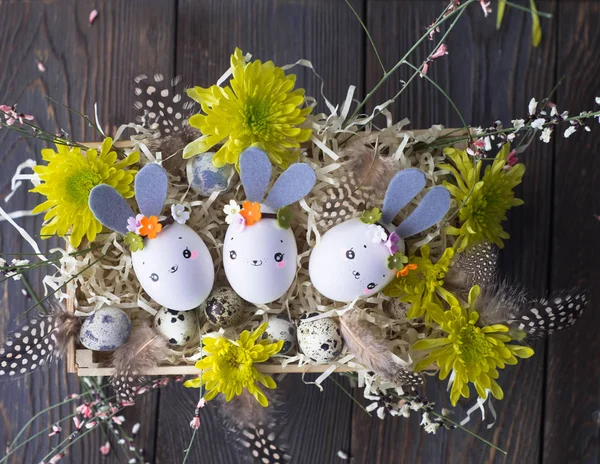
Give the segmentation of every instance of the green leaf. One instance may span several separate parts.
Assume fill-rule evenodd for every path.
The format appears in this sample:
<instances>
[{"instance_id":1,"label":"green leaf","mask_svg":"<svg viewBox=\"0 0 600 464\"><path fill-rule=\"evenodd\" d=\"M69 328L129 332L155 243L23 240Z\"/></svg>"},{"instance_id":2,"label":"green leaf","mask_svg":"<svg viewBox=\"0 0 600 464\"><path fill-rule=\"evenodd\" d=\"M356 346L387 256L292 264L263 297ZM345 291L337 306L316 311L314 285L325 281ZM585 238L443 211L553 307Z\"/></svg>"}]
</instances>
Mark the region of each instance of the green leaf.
<instances>
[{"instance_id":1,"label":"green leaf","mask_svg":"<svg viewBox=\"0 0 600 464\"><path fill-rule=\"evenodd\" d=\"M540 44L542 37L542 32L539 17L537 12L537 8L534 0L530 0L530 5L532 12L532 43L535 48Z\"/></svg>"},{"instance_id":2,"label":"green leaf","mask_svg":"<svg viewBox=\"0 0 600 464\"><path fill-rule=\"evenodd\" d=\"M504 0L499 0L497 10L496 27L498 31L501 27L501 25L503 18L504 14L506 5L506 1Z\"/></svg>"}]
</instances>

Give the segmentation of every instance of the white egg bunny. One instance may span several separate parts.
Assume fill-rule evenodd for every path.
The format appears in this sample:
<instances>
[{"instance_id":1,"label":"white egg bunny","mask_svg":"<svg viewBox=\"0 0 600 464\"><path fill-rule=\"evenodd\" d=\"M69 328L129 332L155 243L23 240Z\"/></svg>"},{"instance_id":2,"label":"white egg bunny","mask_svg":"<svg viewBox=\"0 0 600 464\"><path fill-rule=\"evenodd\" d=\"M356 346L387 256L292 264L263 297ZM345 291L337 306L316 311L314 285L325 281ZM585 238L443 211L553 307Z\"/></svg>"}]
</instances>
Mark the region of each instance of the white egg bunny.
<instances>
[{"instance_id":1,"label":"white egg bunny","mask_svg":"<svg viewBox=\"0 0 600 464\"><path fill-rule=\"evenodd\" d=\"M331 300L343 302L352 302L356 297L373 295L386 286L396 274L393 257L402 258L395 253L404 253L405 249L404 238L417 234L442 220L450 207L450 195L445 187L434 187L425 195L416 209L397 228L391 223L397 213L413 199L425 186L425 175L417 169L411 168L399 171L391 181L387 189L380 218L352 219L337 225L325 233L312 252L309 263L309 273L311 281L318 291Z\"/></svg>"},{"instance_id":2,"label":"white egg bunny","mask_svg":"<svg viewBox=\"0 0 600 464\"><path fill-rule=\"evenodd\" d=\"M175 222L159 220L167 195L168 177L164 169L157 164L150 164L141 169L135 177L135 195L141 214L136 216L125 200L113 187L104 184L93 187L89 200L89 205L96 218L105 226L124 235L132 235L143 246L132 248L132 262L135 273L142 287L151 298L159 304L171 310L186 311L194 309L206 300L213 286L214 280L214 265L209 251L202 239L187 225ZM146 235L144 240L138 235L134 234Z\"/></svg>"},{"instance_id":3,"label":"white egg bunny","mask_svg":"<svg viewBox=\"0 0 600 464\"><path fill-rule=\"evenodd\" d=\"M230 285L237 294L245 300L254 304L265 304L277 300L289 289L295 276L297 265L297 246L293 232L289 228L290 213L286 207L307 195L316 183L316 176L313 169L305 163L294 164L281 174L270 191L262 204L261 203L269 184L271 173L271 165L267 156L262 150L252 147L242 153L239 164L240 176L247 198L241 211L235 202L225 208L229 225L225 237L223 251L224 270Z\"/></svg>"}]
</instances>

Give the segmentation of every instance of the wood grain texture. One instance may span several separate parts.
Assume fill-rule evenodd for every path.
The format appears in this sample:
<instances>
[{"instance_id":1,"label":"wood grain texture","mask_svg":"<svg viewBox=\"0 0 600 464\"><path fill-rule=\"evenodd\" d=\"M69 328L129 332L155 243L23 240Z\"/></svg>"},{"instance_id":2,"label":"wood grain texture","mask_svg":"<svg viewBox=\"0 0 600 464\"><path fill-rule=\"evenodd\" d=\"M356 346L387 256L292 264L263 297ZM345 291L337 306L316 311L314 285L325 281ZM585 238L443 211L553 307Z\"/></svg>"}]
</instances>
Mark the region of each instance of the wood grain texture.
<instances>
[{"instance_id":1,"label":"wood grain texture","mask_svg":"<svg viewBox=\"0 0 600 464\"><path fill-rule=\"evenodd\" d=\"M556 25L548 21L542 22L544 39L536 50L530 44L530 17L521 11L507 9L501 33L496 32L494 18L484 18L479 5L473 5L459 21L446 42L450 54L431 64L429 76L442 86L456 103L467 123L489 125L499 119L506 122L526 115L528 101L533 95L539 100L550 92L554 84L554 74L547 71L554 68L556 44ZM476 413L468 427L509 452L506 457L459 430L438 432L435 436L426 436L417 418L388 420L382 424L377 418L368 418L355 406L353 430L353 458L358 462L455 462L458 456L466 462L534 462L540 459L544 348L542 342L534 345L536 356L502 372L499 381L505 392L505 401L495 403L499 416L495 427L488 431ZM547 289L550 237L552 147L536 142L521 158L528 167L524 182L517 194L527 202L524 206L511 210L505 229L512 235L500 257L505 276L531 287L534 294L544 294ZM433 22L443 6L440 2L396 2L373 0L368 2L368 23L387 70L391 68L423 32L423 28ZM395 121L409 116L413 127L427 127L433 124L460 127L460 119L442 94L427 81L417 77L392 108ZM370 108L396 94L400 88L399 79L407 80L412 72L401 68L398 76L385 83L370 104ZM445 385L431 379L424 394L440 408L449 405ZM371 88L380 79L381 70L371 49L367 47L367 66L366 87ZM414 55L413 64L419 65L435 45L427 41ZM541 11L555 10L555 2L537 2ZM455 418L462 419L466 407L457 411Z\"/></svg>"},{"instance_id":2,"label":"wood grain texture","mask_svg":"<svg viewBox=\"0 0 600 464\"><path fill-rule=\"evenodd\" d=\"M342 101L349 85L357 85L358 98L379 79L381 71L358 23L342 0L227 0L74 1L58 0L17 2L0 0L0 60L6 64L0 76L0 103L19 103L21 111L35 114L42 125L50 129L63 128L79 140L90 140L97 136L76 117L46 102L46 93L80 111L91 113L97 100L101 119L108 131L133 118L131 78L140 73L178 73L186 85L210 86L225 70L235 45L257 58L284 64L308 57L325 81L324 93L334 104ZM426 435L419 425L420 418L381 420L368 417L328 380L323 394L294 374L279 382L287 400L293 463L338 463L337 451L349 453L353 463L523 462L528 463L599 462L599 372L597 366L600 344L594 330L600 323L593 305L576 329L550 338L546 371L544 341L534 344L537 356L503 372L500 381L507 397L495 404L500 418L492 431L473 421L472 429L510 452L505 458L459 430ZM495 31L494 16L484 19L478 4L469 9L447 43L450 54L430 66L430 76L448 91L469 123L488 125L498 118L506 122L525 115L530 97L544 98L562 74L570 76L555 98L560 107L576 113L592 107L597 88L599 34L596 22L600 9L595 1L537 0L538 9L554 13L553 21L542 19L544 37L539 49L531 48L530 15L507 7L502 32ZM556 149L536 141L522 157L528 168L518 194L527 204L511 211L506 227L512 236L500 258L506 275L531 287L534 294L574 284L593 285L599 277L598 252L594 240L600 227L598 201L598 128L591 134L576 134L566 141L559 134ZM136 443L145 450L148 462L180 463L192 432L189 425L199 393L176 384L143 398L128 414L127 428L139 421L143 427ZM390 68L442 8L446 2L407 0L357 0L352 3L366 18L386 66ZM0 385L0 436L7 442L31 415L79 388L75 380L59 365L42 374ZM440 123L453 127L461 122L443 96L426 81L417 78L392 109L396 120L409 116L414 128ZM236 463L240 461L221 431L214 404L202 409L202 425L187 462ZM38 156L42 143L18 139L11 133L0 129L0 201L10 192L10 179L18 163ZM0 334L15 326L14 318L33 303L22 295L23 284L11 280L0 284ZM85 463L128 462L121 451L103 459L97 449L106 439L100 431L77 443L62 462ZM38 462L57 439L42 435L10 460L15 463ZM15 230L0 221L0 251L29 251ZM9 211L32 208L40 201L23 186L6 206ZM320 96L320 81L306 68L295 68L299 83L309 95ZM409 71L403 69L375 95L369 107L395 94ZM449 404L444 387L430 380L423 393L441 407ZM66 406L28 429L32 436L72 410ZM40 217L18 220L31 234L40 229ZM434 46L428 41L413 57L417 65ZM40 291L42 272L27 276L36 290ZM101 14L91 28L86 18L93 7ZM39 58L48 70L41 74L35 66ZM54 245L44 241L43 251Z\"/></svg>"},{"instance_id":3,"label":"wood grain texture","mask_svg":"<svg viewBox=\"0 0 600 464\"><path fill-rule=\"evenodd\" d=\"M563 127L556 138L557 154L554 170L554 187L552 259L552 289L558 289L577 285L591 290L591 303L581 319L573 329L555 335L549 339L543 456L546 463L596 463L600 461L600 370L598 366L600 355L600 313L598 309L600 291L597 284L600 278L600 250L596 242L600 232L600 192L598 185L600 178L600 131L596 120L590 124L592 133L576 133L567 140L562 137ZM594 103L594 98L600 95L597 78L600 68L597 51L600 46L600 34L597 19L600 14L600 3L592 1L571 2L560 0L558 10L559 26L557 76L568 76L556 95L559 108L569 108L572 115L599 106Z\"/></svg>"},{"instance_id":4,"label":"wood grain texture","mask_svg":"<svg viewBox=\"0 0 600 464\"><path fill-rule=\"evenodd\" d=\"M135 1L129 2L105 1L100 5L91 1L56 0L52 1L0 1L0 16L5 23L0 30L0 61L5 64L0 77L0 102L7 104L18 102L20 111L35 115L41 125L53 132L61 127L78 140L97 139L97 134L82 123L81 119L48 102L46 95L88 114L93 114L93 104L98 101L101 121L109 122L114 126L133 119L133 95L131 81L139 72L154 72L164 66L173 67L172 51L174 42L174 0ZM37 375L2 383L0 433L4 441L12 440L19 429L34 413L61 400L72 392L79 391L78 380L73 376L67 376L64 363L60 363ZM10 192L10 180L17 165L29 158L39 159L39 150L45 146L38 141L18 139L15 134L2 129L0 133L0 200ZM2 283L0 299L0 330L2 335L15 326L14 318L34 303L22 296L23 284L11 280ZM102 432L96 430L74 445L65 460L76 463L127 462L123 454L112 453L107 460L100 455L99 448L106 439ZM129 427L138 419L143 423L139 439L149 451L148 459L153 461L153 441L157 395L149 395L125 414L130 418ZM72 429L66 422L61 438L41 435L12 457L10 463L36 463ZM9 225L2 221L0 225L0 250L30 252L29 247ZM23 185L9 203L1 206L9 211L32 209L40 200L39 196L26 193L29 186ZM72 407L64 407L42 418L28 429L26 436L35 434L73 411ZM33 235L41 226L41 217L17 220ZM41 292L41 278L48 270L27 275L35 290ZM93 8L98 8L100 15L92 27L88 23L88 15ZM39 241L42 251L59 245L58 241ZM40 60L47 69L42 73L37 69L36 60ZM120 448L113 441L113 449Z\"/></svg>"},{"instance_id":5,"label":"wood grain texture","mask_svg":"<svg viewBox=\"0 0 600 464\"><path fill-rule=\"evenodd\" d=\"M311 60L317 71L325 81L325 95L333 102L342 101L349 85L358 85L362 90L362 29L343 2L297 1L272 1L250 2L240 0L223 2L216 0L200 2L184 0L179 2L178 15L176 65L177 74L182 76L185 85L211 86L228 67L230 54L237 47L263 61L272 60L278 65L293 63L302 57ZM321 394L316 387L304 387L300 376L288 376L282 386L289 399L290 416L293 423L291 449L294 462L333 462L338 449L349 450L351 402L329 382L326 393ZM157 442L175 442L177 446L157 448L158 462L179 462L190 436L189 429L173 428L173 423L188 424L193 414L193 407L197 401L196 391L187 391L161 396ZM219 422L213 413L208 413L202 419L203 425L195 447L191 451L189 462L209 462L230 463L237 462L234 452L222 433ZM297 74L297 85L306 88L308 95L320 95L320 81L307 69L299 67L290 72ZM356 59L348 59L348 50L360 50ZM356 7L360 10L363 4L357 0Z\"/></svg>"}]
</instances>

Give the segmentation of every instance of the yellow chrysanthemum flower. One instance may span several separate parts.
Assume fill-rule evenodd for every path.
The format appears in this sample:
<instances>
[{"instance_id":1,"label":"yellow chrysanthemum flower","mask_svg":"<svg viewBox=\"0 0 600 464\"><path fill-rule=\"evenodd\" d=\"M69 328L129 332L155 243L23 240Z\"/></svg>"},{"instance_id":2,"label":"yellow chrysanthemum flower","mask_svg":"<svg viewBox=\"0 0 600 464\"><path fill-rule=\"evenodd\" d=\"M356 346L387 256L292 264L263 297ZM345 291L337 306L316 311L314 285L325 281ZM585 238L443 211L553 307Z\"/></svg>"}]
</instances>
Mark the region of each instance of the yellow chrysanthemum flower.
<instances>
[{"instance_id":1,"label":"yellow chrysanthemum flower","mask_svg":"<svg viewBox=\"0 0 600 464\"><path fill-rule=\"evenodd\" d=\"M284 168L298 157L298 148L311 137L311 129L297 127L305 122L307 116L311 111L310 107L299 108L305 102L304 89L294 89L296 78L293 74L285 75L284 71L270 61L263 63L258 60L246 64L242 51L237 47L231 58L232 78L228 86L223 88L217 85L206 88L196 87L187 91L188 95L200 104L204 114L193 115L189 120L190 125L200 130L203 135L185 147L182 157L187 158L206 152L219 143L224 143L213 157L213 164L218 167L228 164L238 164L241 152L251 146L257 146L265 151L273 163Z\"/></svg>"},{"instance_id":2,"label":"yellow chrysanthemum flower","mask_svg":"<svg viewBox=\"0 0 600 464\"><path fill-rule=\"evenodd\" d=\"M125 169L139 161L139 153L133 152L124 159L117 162L117 153L112 150L112 138L105 138L99 154L96 149L88 149L83 154L79 147L72 147L56 144L57 151L46 149L41 150L42 158L48 164L35 166L34 170L39 176L41 183L30 191L45 195L47 199L33 210L34 214L47 211L44 217L45 222L40 234L64 236L70 231L70 244L77 248L85 235L89 241L93 241L102 228L102 224L95 218L88 205L89 194L92 188L100 184L107 184L112 186L127 199L134 195L132 185L137 169Z\"/></svg>"},{"instance_id":3,"label":"yellow chrysanthemum flower","mask_svg":"<svg viewBox=\"0 0 600 464\"><path fill-rule=\"evenodd\" d=\"M501 225L502 221L506 220L506 213L511 207L523 204L522 200L515 198L513 189L522 182L522 178L525 172L525 165L517 164L505 170L510 147L508 143L503 146L490 167L486 167L483 177L480 179L482 161L475 162L465 151L447 147L444 152L448 158L452 160L456 167L446 164L440 165L440 169L447 169L453 174L456 184L444 182L460 208L459 213L460 227L447 227L447 234L459 236L454 246L459 253L473 245L484 242L491 242L503 248L503 240L511 237L503 229Z\"/></svg>"},{"instance_id":4,"label":"yellow chrysanthemum flower","mask_svg":"<svg viewBox=\"0 0 600 464\"><path fill-rule=\"evenodd\" d=\"M413 264L418 267L414 270L393 280L384 290L385 296L398 297L404 302L412 304L406 317L415 318L423 316L430 303L441 305L440 297L450 304L458 304L458 300L447 290L443 286L445 276L451 264L455 251L451 248L447 248L435 265L430 258L430 247L426 245L420 248L420 257L414 256L409 259L409 265Z\"/></svg>"},{"instance_id":5,"label":"yellow chrysanthemum flower","mask_svg":"<svg viewBox=\"0 0 600 464\"><path fill-rule=\"evenodd\" d=\"M433 319L447 335L441 338L430 338L416 342L413 346L413 350L431 350L426 357L417 363L415 370L420 371L435 363L440 369L439 376L442 381L451 373L454 377L450 397L453 407L461 396L470 398L469 383L473 383L480 397L487 398L487 390L500 401L503 397L503 392L495 379L499 378L498 368L503 369L506 364L513 365L517 364L517 358L530 358L535 352L527 346L507 344L513 339L507 334L509 330L507 326L500 324L482 327L476 325L479 315L475 308L480 289L477 285L470 289L468 300L468 309L459 305L452 306L450 310L444 312L439 306L428 309Z\"/></svg>"},{"instance_id":6,"label":"yellow chrysanthemum flower","mask_svg":"<svg viewBox=\"0 0 600 464\"><path fill-rule=\"evenodd\" d=\"M233 397L241 394L244 388L264 407L268 406L267 398L257 385L257 382L270 389L276 388L276 383L271 377L260 373L253 365L264 362L281 350L284 342L281 340L273 344L268 340L259 340L265 331L268 324L264 323L253 332L243 331L237 341L232 341L222 337L204 337L203 342L206 356L196 363L196 368L202 370L202 379L198 378L186 381L184 385L190 388L199 388L202 383L208 391L204 398L208 401L214 398L217 394L222 393L226 395L226 401L230 401Z\"/></svg>"}]
</instances>

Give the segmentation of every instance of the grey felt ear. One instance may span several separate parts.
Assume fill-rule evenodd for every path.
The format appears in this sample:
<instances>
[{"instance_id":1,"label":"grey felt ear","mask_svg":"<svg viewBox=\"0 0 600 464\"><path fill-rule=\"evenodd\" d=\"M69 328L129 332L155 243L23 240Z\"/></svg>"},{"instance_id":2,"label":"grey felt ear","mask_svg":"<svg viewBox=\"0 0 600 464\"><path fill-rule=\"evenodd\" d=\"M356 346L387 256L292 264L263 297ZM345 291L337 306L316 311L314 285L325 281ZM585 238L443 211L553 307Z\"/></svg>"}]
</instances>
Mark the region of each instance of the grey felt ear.
<instances>
[{"instance_id":1,"label":"grey felt ear","mask_svg":"<svg viewBox=\"0 0 600 464\"><path fill-rule=\"evenodd\" d=\"M409 168L398 172L391 180L385 195L382 211L382 218L384 223L388 224L392 222L397 213L413 199L425 186L426 181L425 174L419 170L414 168Z\"/></svg>"},{"instance_id":2,"label":"grey felt ear","mask_svg":"<svg viewBox=\"0 0 600 464\"><path fill-rule=\"evenodd\" d=\"M149 164L140 170L135 177L135 197L141 213L146 217L155 216L160 216L167 196L168 178L166 171L159 164Z\"/></svg>"},{"instance_id":3,"label":"grey felt ear","mask_svg":"<svg viewBox=\"0 0 600 464\"><path fill-rule=\"evenodd\" d=\"M292 165L285 171L279 177L265 200L265 204L275 210L300 200L309 193L316 183L316 175L313 169L307 163L297 163Z\"/></svg>"},{"instance_id":4,"label":"grey felt ear","mask_svg":"<svg viewBox=\"0 0 600 464\"><path fill-rule=\"evenodd\" d=\"M449 209L450 203L450 192L444 187L438 186L431 189L424 197L413 213L396 228L396 232L400 237L405 238L418 233L428 228L441 221Z\"/></svg>"},{"instance_id":5,"label":"grey felt ear","mask_svg":"<svg viewBox=\"0 0 600 464\"><path fill-rule=\"evenodd\" d=\"M136 216L119 192L111 186L105 184L101 184L93 188L90 193L89 202L90 209L98 221L107 227L124 235L127 234L128 218Z\"/></svg>"},{"instance_id":6,"label":"grey felt ear","mask_svg":"<svg viewBox=\"0 0 600 464\"><path fill-rule=\"evenodd\" d=\"M241 155L239 163L240 176L247 199L252 202L259 202L263 199L269 184L271 175L271 164L265 152L255 147L247 148Z\"/></svg>"}]
</instances>

